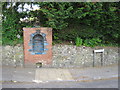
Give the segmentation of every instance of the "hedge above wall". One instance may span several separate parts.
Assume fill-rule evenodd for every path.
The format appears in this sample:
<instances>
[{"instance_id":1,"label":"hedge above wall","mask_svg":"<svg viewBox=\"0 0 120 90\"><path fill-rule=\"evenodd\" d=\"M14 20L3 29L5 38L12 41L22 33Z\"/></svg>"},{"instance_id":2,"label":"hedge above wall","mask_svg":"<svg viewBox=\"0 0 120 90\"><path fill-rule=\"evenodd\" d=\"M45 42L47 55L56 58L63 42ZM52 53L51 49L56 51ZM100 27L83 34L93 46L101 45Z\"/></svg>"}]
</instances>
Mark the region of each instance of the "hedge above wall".
<instances>
[{"instance_id":1,"label":"hedge above wall","mask_svg":"<svg viewBox=\"0 0 120 90\"><path fill-rule=\"evenodd\" d=\"M22 28L25 27L32 27L37 25L38 26L49 27L53 28L53 40L55 43L60 43L63 41L68 42L72 41L74 44L77 37L83 39L83 43L84 43L89 40L97 38L101 40L101 43L106 45L107 44L112 45L110 44L116 45L118 41L118 37L120 32L120 27L119 22L120 24L119 15L119 2L96 2L98 3L90 2L60 2L15 2L17 3L11 2L3 2L1 3L2 7L2 36L3 36L2 40L4 45L15 45L19 43L22 43L23 33ZM38 5L39 9L36 10L25 10L24 5L27 4L31 6L31 9L34 5ZM16 36L20 35L21 37L19 38ZM89 45L89 44L90 43L86 44Z\"/></svg>"}]
</instances>

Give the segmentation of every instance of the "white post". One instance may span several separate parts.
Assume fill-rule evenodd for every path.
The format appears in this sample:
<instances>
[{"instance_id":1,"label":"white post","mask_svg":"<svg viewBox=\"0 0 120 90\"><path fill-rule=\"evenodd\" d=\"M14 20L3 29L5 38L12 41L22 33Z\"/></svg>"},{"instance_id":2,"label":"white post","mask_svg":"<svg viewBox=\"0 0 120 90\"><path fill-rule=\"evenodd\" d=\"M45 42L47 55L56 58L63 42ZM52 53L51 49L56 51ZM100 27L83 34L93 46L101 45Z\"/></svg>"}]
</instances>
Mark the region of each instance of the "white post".
<instances>
[{"instance_id":1,"label":"white post","mask_svg":"<svg viewBox=\"0 0 120 90\"><path fill-rule=\"evenodd\" d=\"M96 53L101 53L101 66L103 66L104 56L104 49L97 49L99 50L94 50L93 53L93 68L95 65L95 57Z\"/></svg>"}]
</instances>

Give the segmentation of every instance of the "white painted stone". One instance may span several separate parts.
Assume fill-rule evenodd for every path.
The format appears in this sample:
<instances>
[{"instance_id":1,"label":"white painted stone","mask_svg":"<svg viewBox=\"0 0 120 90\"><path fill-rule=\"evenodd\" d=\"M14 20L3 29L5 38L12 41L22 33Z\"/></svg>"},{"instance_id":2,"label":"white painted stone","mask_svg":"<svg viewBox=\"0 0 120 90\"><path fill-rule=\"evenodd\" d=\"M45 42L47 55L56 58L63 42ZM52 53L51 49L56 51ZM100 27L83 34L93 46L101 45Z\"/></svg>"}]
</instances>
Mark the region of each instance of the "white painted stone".
<instances>
[{"instance_id":1,"label":"white painted stone","mask_svg":"<svg viewBox=\"0 0 120 90\"><path fill-rule=\"evenodd\" d=\"M104 52L104 49L100 49L98 50L94 50L94 52Z\"/></svg>"}]
</instances>

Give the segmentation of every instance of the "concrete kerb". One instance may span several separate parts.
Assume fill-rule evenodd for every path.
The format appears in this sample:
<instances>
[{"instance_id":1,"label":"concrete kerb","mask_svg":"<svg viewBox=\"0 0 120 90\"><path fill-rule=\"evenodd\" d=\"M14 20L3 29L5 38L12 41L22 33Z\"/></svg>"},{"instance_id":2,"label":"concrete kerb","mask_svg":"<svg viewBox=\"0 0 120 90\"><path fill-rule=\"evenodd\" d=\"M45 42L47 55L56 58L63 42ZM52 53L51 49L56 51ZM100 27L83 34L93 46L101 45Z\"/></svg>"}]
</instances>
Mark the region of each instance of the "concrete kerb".
<instances>
[{"instance_id":1,"label":"concrete kerb","mask_svg":"<svg viewBox=\"0 0 120 90\"><path fill-rule=\"evenodd\" d=\"M15 81L0 81L0 83L17 83L15 84L20 83L27 83L25 84L34 83L44 83L57 82L63 82L61 83L68 82L90 82L104 80L109 80L116 79L120 79L120 77L112 77L110 78L104 78L98 79L84 80L67 80L63 81L65 80L61 81L54 81L56 80L50 81L41 81L33 80L33 82L27 82L23 81L25 82Z\"/></svg>"}]
</instances>

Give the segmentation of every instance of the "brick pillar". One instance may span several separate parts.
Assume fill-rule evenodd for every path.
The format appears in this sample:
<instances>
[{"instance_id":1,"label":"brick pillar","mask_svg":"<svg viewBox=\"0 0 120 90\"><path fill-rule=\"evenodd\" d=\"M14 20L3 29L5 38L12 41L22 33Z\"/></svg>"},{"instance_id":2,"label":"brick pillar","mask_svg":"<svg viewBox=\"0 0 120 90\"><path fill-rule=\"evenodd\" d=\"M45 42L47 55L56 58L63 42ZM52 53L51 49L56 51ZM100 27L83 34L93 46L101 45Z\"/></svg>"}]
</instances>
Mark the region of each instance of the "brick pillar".
<instances>
[{"instance_id":1,"label":"brick pillar","mask_svg":"<svg viewBox=\"0 0 120 90\"><path fill-rule=\"evenodd\" d=\"M24 60L25 64L34 64L38 62L42 62L44 64L51 64L52 62L52 28L42 27L38 28L23 28L24 34ZM39 40L39 38L40 38L45 40L42 42L42 45L45 45L42 47L40 46L41 40ZM38 35L38 42L36 37L36 39L34 39L34 38ZM37 41L37 44L35 41L35 43L32 41L36 40ZM43 50L41 51L39 53L39 50ZM44 38L42 38L40 37L42 37ZM39 41L40 43L38 43Z\"/></svg>"}]
</instances>

